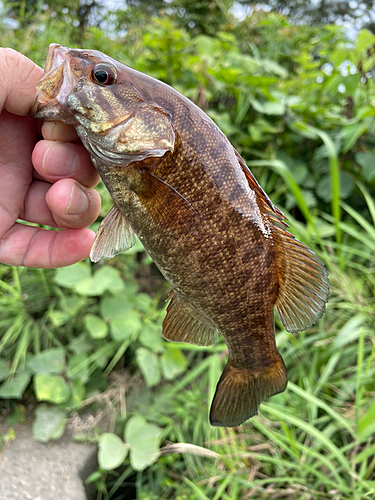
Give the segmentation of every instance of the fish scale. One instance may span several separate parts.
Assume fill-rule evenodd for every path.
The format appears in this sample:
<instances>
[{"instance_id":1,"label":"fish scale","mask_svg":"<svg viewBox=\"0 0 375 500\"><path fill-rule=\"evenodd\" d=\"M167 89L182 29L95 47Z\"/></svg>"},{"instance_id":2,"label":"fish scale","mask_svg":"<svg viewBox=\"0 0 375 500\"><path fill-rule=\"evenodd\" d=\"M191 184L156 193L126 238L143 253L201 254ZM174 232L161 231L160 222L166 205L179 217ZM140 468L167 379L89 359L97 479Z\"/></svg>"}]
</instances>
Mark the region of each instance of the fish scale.
<instances>
[{"instance_id":1,"label":"fish scale","mask_svg":"<svg viewBox=\"0 0 375 500\"><path fill-rule=\"evenodd\" d=\"M206 114L185 97L167 85L128 67L97 51L71 49L52 43L47 56L45 74L37 86L38 96L32 112L33 116L45 120L59 120L74 125L114 202L114 206L102 222L97 232L90 255L93 261L111 257L131 247L136 234L172 287L162 333L167 340L188 342L200 345L213 345L219 331L228 346L228 362L218 383L210 412L211 425L236 427L255 414L263 400L285 389L287 382L286 369L275 343L273 308L275 307L284 326L290 332L300 331L314 325L323 314L329 291L328 275L323 264L314 252L287 232L285 218L260 187L243 160L220 130Z\"/></svg>"}]
</instances>

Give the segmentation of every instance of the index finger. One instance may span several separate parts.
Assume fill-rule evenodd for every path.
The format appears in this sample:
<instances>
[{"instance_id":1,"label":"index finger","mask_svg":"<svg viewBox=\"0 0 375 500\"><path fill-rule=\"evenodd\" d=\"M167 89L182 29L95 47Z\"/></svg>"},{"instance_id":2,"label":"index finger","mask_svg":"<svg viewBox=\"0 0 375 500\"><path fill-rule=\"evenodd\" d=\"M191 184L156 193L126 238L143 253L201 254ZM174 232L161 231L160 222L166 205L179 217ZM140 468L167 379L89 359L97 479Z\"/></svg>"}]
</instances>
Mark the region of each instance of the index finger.
<instances>
[{"instance_id":1,"label":"index finger","mask_svg":"<svg viewBox=\"0 0 375 500\"><path fill-rule=\"evenodd\" d=\"M14 50L9 48L0 48L0 66L2 68L2 77L0 80L0 112L4 109L13 114L24 116L28 114L36 98L36 83L42 78L43 70L33 62L25 56Z\"/></svg>"}]
</instances>

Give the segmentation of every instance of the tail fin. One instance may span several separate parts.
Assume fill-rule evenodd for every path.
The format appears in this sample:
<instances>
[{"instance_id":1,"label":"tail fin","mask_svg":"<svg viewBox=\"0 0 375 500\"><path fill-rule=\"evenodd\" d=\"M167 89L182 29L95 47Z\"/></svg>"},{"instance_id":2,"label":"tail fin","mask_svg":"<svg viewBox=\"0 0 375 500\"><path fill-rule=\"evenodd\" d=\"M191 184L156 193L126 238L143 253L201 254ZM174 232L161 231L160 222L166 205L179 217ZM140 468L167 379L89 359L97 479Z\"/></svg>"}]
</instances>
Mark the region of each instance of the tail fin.
<instances>
[{"instance_id":1,"label":"tail fin","mask_svg":"<svg viewBox=\"0 0 375 500\"><path fill-rule=\"evenodd\" d=\"M238 368L231 365L231 361L229 360L219 381L210 411L210 423L214 426L224 426L231 427L240 425L249 418L257 414L258 407L261 402L268 397L284 391L287 384L287 377L284 363L281 357L263 370L253 370L245 368Z\"/></svg>"}]
</instances>

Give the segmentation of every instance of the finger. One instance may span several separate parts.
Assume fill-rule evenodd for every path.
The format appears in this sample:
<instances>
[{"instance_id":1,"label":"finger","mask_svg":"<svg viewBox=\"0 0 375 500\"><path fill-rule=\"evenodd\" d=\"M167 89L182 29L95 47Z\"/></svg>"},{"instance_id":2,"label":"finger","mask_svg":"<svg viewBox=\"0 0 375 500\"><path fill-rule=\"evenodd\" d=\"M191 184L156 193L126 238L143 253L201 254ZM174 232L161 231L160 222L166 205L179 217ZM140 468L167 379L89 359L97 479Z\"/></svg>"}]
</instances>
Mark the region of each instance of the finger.
<instances>
[{"instance_id":1,"label":"finger","mask_svg":"<svg viewBox=\"0 0 375 500\"><path fill-rule=\"evenodd\" d=\"M56 227L79 228L87 226L94 222L99 214L101 203L99 194L93 189L87 188L72 179L64 179L53 184L46 194L45 200L52 213Z\"/></svg>"},{"instance_id":2,"label":"finger","mask_svg":"<svg viewBox=\"0 0 375 500\"><path fill-rule=\"evenodd\" d=\"M42 69L26 57L14 50L9 48L0 48L0 66L2 69L0 83L0 111L4 108L14 114L23 116L27 115L34 102L36 95L36 84L40 79L43 73Z\"/></svg>"},{"instance_id":3,"label":"finger","mask_svg":"<svg viewBox=\"0 0 375 500\"><path fill-rule=\"evenodd\" d=\"M77 180L82 184L88 187L92 187L99 183L100 177L91 162L89 154L85 148L81 145L57 141L43 140L37 143L32 154L32 161L35 169L43 178L51 182L55 182L60 179L69 177Z\"/></svg>"},{"instance_id":4,"label":"finger","mask_svg":"<svg viewBox=\"0 0 375 500\"><path fill-rule=\"evenodd\" d=\"M81 142L73 126L71 125L67 125L61 122L44 122L41 131L44 139L48 140L68 142Z\"/></svg>"},{"instance_id":5,"label":"finger","mask_svg":"<svg viewBox=\"0 0 375 500\"><path fill-rule=\"evenodd\" d=\"M88 229L69 229L61 231L46 230L39 228L19 224L15 224L0 242L0 262L14 266L21 266L43 268L53 268L71 265L82 260L88 256L94 237L94 233Z\"/></svg>"},{"instance_id":6,"label":"finger","mask_svg":"<svg viewBox=\"0 0 375 500\"><path fill-rule=\"evenodd\" d=\"M44 181L33 181L24 199L24 206L18 218L22 220L34 223L51 226L52 227L58 227L52 213L46 201L46 196L49 189L51 188L52 184Z\"/></svg>"},{"instance_id":7,"label":"finger","mask_svg":"<svg viewBox=\"0 0 375 500\"><path fill-rule=\"evenodd\" d=\"M53 227L64 227L77 228L86 227L96 220L100 209L100 199L98 193L94 190L82 187L77 183L70 179L60 181L54 185L43 181L34 181L31 185L24 201L24 207L22 211L19 215L20 219L30 222L46 225ZM53 192L48 193L53 186ZM80 203L83 210L80 213ZM46 202L48 198L50 205ZM72 212L79 210L76 214ZM87 199L83 199L82 194Z\"/></svg>"}]
</instances>

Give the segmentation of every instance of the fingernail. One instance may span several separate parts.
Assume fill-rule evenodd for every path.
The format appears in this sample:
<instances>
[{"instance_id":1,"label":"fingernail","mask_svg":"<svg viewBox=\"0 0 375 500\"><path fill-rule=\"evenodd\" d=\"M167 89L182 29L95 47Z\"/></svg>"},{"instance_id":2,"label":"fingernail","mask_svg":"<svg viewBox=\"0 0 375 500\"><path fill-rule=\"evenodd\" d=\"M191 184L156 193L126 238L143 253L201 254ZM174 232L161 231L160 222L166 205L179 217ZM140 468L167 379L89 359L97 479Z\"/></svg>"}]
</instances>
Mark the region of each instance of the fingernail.
<instances>
[{"instance_id":1,"label":"fingernail","mask_svg":"<svg viewBox=\"0 0 375 500\"><path fill-rule=\"evenodd\" d=\"M74 149L66 143L55 141L46 149L42 164L44 170L49 176L54 175L62 177L69 176L75 171L78 163L78 156Z\"/></svg>"},{"instance_id":2,"label":"fingernail","mask_svg":"<svg viewBox=\"0 0 375 500\"><path fill-rule=\"evenodd\" d=\"M85 212L89 206L89 202L86 193L75 183L72 189L70 199L66 211L67 215L79 215Z\"/></svg>"}]
</instances>

